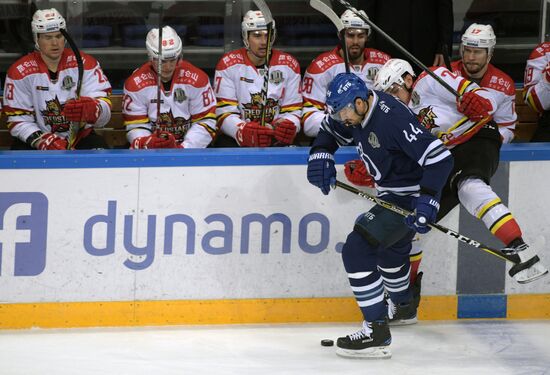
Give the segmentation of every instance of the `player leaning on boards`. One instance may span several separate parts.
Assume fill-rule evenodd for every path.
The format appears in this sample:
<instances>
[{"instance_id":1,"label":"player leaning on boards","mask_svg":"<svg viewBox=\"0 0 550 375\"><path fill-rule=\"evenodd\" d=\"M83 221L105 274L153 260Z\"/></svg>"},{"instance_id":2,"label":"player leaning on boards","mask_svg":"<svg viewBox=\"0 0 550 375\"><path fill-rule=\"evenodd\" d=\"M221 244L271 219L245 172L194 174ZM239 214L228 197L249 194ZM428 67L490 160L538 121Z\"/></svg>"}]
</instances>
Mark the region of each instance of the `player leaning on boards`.
<instances>
[{"instance_id":1,"label":"player leaning on boards","mask_svg":"<svg viewBox=\"0 0 550 375\"><path fill-rule=\"evenodd\" d=\"M428 224L436 219L441 191L453 164L451 155L441 142L422 127L415 116L400 102L390 95L369 90L362 79L351 73L340 73L329 85L326 98L329 114L323 120L310 152L307 174L309 182L321 189L324 194L328 194L335 182L336 176L333 154L340 146L355 145L361 158L375 176L378 186L379 196L392 203L416 213L403 220L402 216L377 205L360 218L347 238L342 250L342 258L352 290L364 317L363 328L357 332L337 339L337 354L348 357L382 358L392 356L389 347L391 340L384 294L385 288L396 303L410 303L413 297L409 289L409 252L415 231L424 232L429 229Z\"/></svg>"},{"instance_id":2,"label":"player leaning on boards","mask_svg":"<svg viewBox=\"0 0 550 375\"><path fill-rule=\"evenodd\" d=\"M159 28L154 28L148 32L145 43L149 60L133 72L124 84L123 117L127 132L127 139L132 149L179 148L206 148L212 141L216 133L216 120L215 113L216 101L206 73L181 57L182 49L182 41L173 28L164 25L162 35L161 67L160 80L161 84L160 93L160 119L157 111L159 40Z\"/></svg>"},{"instance_id":3,"label":"player leaning on boards","mask_svg":"<svg viewBox=\"0 0 550 375\"><path fill-rule=\"evenodd\" d=\"M328 85L336 75L346 71L342 47L336 46L333 50L323 53L313 60L306 70L302 83L302 92L304 99L304 105L302 121L305 135L315 137L319 130L321 122L325 115L325 99ZM348 50L350 63L350 70L366 82L367 87L371 88L377 71L390 57L386 53L367 47L368 39L371 31L370 26L358 17L351 10L346 10L340 17L345 29L345 44Z\"/></svg>"},{"instance_id":4,"label":"player leaning on boards","mask_svg":"<svg viewBox=\"0 0 550 375\"><path fill-rule=\"evenodd\" d=\"M83 124L83 128L79 131L74 148L81 149L107 148L104 139L95 133L93 129L103 127L111 118L111 102L109 98L111 87L98 62L91 56L81 52L84 66L80 97L75 100L78 77L78 69L75 55L69 48L65 48L65 39L60 30L66 28L66 21L55 8L43 10L38 10L34 13L31 25L36 51L17 60L8 70L4 90L4 111L8 117L8 127L13 138L11 149L16 150L34 149L43 150L64 150L68 148L69 127L71 121Z\"/></svg>"},{"instance_id":5,"label":"player leaning on boards","mask_svg":"<svg viewBox=\"0 0 550 375\"><path fill-rule=\"evenodd\" d=\"M531 142L550 142L550 42L546 41L536 46L531 53L526 64L524 78L523 99L533 110L539 114L538 125L537 129L532 137Z\"/></svg>"},{"instance_id":6,"label":"player leaning on boards","mask_svg":"<svg viewBox=\"0 0 550 375\"><path fill-rule=\"evenodd\" d=\"M534 251L523 241L521 229L509 210L489 185L491 178L498 168L502 138L492 116L498 107L493 93L464 78L457 75L442 67L435 67L431 70L462 95L459 100L432 77L424 73L415 81L412 68L407 61L399 59L392 59L385 64L376 77L375 88L392 94L408 105L419 118L422 125L443 141L446 146L450 149L455 161L453 170L443 190L438 220L442 218L459 203L472 215L481 220L494 236L501 240L506 247L502 252L506 254L517 254L523 266L511 269L510 275L520 283L530 282L544 275L548 272ZM367 163L367 169L372 173Z\"/></svg>"},{"instance_id":7,"label":"player leaning on boards","mask_svg":"<svg viewBox=\"0 0 550 375\"><path fill-rule=\"evenodd\" d=\"M268 33L266 19L261 11L250 10L245 15L242 22L242 36L245 47L225 54L217 63L214 81L214 89L218 101L216 113L218 117L218 124L222 133L215 145L219 146L268 147L274 145L291 145L300 129L302 98L299 91L300 79L300 69L297 60L289 54L271 47L268 43ZM262 92L265 82L265 74L269 74L265 108L265 127L261 123L262 101ZM272 44L275 38L275 25L273 20L273 33ZM265 60L270 50L270 61Z\"/></svg>"}]
</instances>

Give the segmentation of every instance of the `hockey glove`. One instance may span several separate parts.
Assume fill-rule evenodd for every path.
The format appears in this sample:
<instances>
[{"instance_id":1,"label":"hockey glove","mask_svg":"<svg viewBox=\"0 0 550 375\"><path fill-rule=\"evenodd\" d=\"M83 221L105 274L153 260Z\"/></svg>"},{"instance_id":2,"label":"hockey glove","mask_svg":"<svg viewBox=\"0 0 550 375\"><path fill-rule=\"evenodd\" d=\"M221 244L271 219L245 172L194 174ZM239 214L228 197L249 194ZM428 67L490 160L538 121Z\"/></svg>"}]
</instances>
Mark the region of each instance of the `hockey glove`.
<instances>
[{"instance_id":1,"label":"hockey glove","mask_svg":"<svg viewBox=\"0 0 550 375\"><path fill-rule=\"evenodd\" d=\"M274 137L279 144L284 146L292 144L294 140L298 130L296 126L292 121L285 119L280 118L272 124L274 128Z\"/></svg>"},{"instance_id":2,"label":"hockey glove","mask_svg":"<svg viewBox=\"0 0 550 375\"><path fill-rule=\"evenodd\" d=\"M39 137L34 140L31 144L31 148L32 147L38 150L67 150L68 143L66 139L60 137L53 133L44 133Z\"/></svg>"},{"instance_id":3,"label":"hockey glove","mask_svg":"<svg viewBox=\"0 0 550 375\"><path fill-rule=\"evenodd\" d=\"M481 120L484 118L489 116L489 112L493 109L490 101L473 92L467 92L457 99L457 107L458 111L466 116L471 120L476 122Z\"/></svg>"},{"instance_id":4,"label":"hockey glove","mask_svg":"<svg viewBox=\"0 0 550 375\"><path fill-rule=\"evenodd\" d=\"M130 147L132 149L149 149L172 148L180 148L177 143L174 136L170 132L162 131L157 134L156 132L148 136L139 137L135 139L132 143Z\"/></svg>"},{"instance_id":5,"label":"hockey glove","mask_svg":"<svg viewBox=\"0 0 550 375\"><path fill-rule=\"evenodd\" d=\"M273 134L274 134L273 130L269 127L265 126L261 126L258 122L249 122L240 124L236 134L236 140L239 145L243 147L266 147L271 146Z\"/></svg>"},{"instance_id":6,"label":"hockey glove","mask_svg":"<svg viewBox=\"0 0 550 375\"><path fill-rule=\"evenodd\" d=\"M374 188L374 181L373 177L369 174L363 161L359 159L355 160L350 160L344 164L344 170L346 177L349 181L355 185L360 186L364 186Z\"/></svg>"},{"instance_id":7,"label":"hockey glove","mask_svg":"<svg viewBox=\"0 0 550 375\"><path fill-rule=\"evenodd\" d=\"M67 120L77 122L85 122L89 124L95 124L99 117L101 113L101 107L98 100L94 99L90 97L81 97L78 99L71 99L66 102L63 109L62 114Z\"/></svg>"},{"instance_id":8,"label":"hockey glove","mask_svg":"<svg viewBox=\"0 0 550 375\"><path fill-rule=\"evenodd\" d=\"M310 155L308 161L307 176L308 180L311 184L320 188L324 195L328 195L332 186L334 186L336 182L336 170L333 155L326 151L322 150L318 150Z\"/></svg>"},{"instance_id":9,"label":"hockey glove","mask_svg":"<svg viewBox=\"0 0 550 375\"><path fill-rule=\"evenodd\" d=\"M435 222L440 205L436 198L427 194L421 194L415 201L415 209L413 213L405 218L405 223L412 229L421 234L426 233L430 230L429 224Z\"/></svg>"}]
</instances>

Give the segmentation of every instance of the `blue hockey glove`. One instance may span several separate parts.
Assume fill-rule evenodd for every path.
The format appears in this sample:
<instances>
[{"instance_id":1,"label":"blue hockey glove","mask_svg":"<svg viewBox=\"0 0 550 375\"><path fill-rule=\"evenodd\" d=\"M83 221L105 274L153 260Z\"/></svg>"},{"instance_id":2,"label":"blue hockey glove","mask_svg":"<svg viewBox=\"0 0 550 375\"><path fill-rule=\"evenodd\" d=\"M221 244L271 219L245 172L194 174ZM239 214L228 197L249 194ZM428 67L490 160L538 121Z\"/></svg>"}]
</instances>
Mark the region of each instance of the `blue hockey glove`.
<instances>
[{"instance_id":1,"label":"blue hockey glove","mask_svg":"<svg viewBox=\"0 0 550 375\"><path fill-rule=\"evenodd\" d=\"M308 181L313 185L319 187L325 196L330 192L331 186L334 186L336 182L336 172L334 159L332 154L326 151L319 150L319 151L313 153L309 156L307 174Z\"/></svg>"},{"instance_id":2,"label":"blue hockey glove","mask_svg":"<svg viewBox=\"0 0 550 375\"><path fill-rule=\"evenodd\" d=\"M421 194L416 200L414 213L405 218L405 223L412 229L419 233L427 233L430 229L429 224L435 222L440 205L436 198L427 194Z\"/></svg>"}]
</instances>

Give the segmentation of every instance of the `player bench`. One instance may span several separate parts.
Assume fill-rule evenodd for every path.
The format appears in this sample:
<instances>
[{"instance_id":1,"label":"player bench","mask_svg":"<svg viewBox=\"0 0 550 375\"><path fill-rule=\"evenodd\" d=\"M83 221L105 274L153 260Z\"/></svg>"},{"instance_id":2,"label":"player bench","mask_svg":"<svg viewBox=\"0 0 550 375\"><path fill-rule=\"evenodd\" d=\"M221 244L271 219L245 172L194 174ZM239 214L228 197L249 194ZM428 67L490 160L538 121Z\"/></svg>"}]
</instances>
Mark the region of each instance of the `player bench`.
<instances>
[{"instance_id":1,"label":"player bench","mask_svg":"<svg viewBox=\"0 0 550 375\"><path fill-rule=\"evenodd\" d=\"M121 111L122 107L122 95L112 95L112 116L110 121L105 128L97 131L106 139L109 146L115 148L125 147L126 142L125 130L123 126L122 115ZM528 142L532 137L537 125L537 114L529 107L523 101L520 89L516 89L516 109L518 116L518 123L516 127L516 141ZM8 149L11 142L11 138L7 129L5 115L0 120L0 149ZM297 140L300 145L309 145L309 139L301 132Z\"/></svg>"}]
</instances>

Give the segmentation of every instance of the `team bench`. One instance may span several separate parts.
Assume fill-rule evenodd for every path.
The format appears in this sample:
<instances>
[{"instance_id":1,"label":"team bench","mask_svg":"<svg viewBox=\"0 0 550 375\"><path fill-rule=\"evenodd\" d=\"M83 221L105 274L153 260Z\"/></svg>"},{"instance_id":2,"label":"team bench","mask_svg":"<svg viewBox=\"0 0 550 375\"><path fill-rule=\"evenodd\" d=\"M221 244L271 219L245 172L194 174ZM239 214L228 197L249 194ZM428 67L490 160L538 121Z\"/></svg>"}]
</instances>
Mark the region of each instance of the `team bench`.
<instances>
[{"instance_id":1,"label":"team bench","mask_svg":"<svg viewBox=\"0 0 550 375\"><path fill-rule=\"evenodd\" d=\"M123 126L121 108L122 95L112 95L112 116L110 121L105 128L97 132L104 136L108 144L113 148L122 148L126 143L125 130ZM521 90L516 89L516 109L518 116L518 123L516 127L516 141L528 142L532 137L536 128L537 122L537 114L526 105L523 100L521 94ZM11 142L11 138L7 129L5 115L0 120L0 149L8 149ZM304 145L308 144L308 139L302 134L298 138L299 144Z\"/></svg>"}]
</instances>

